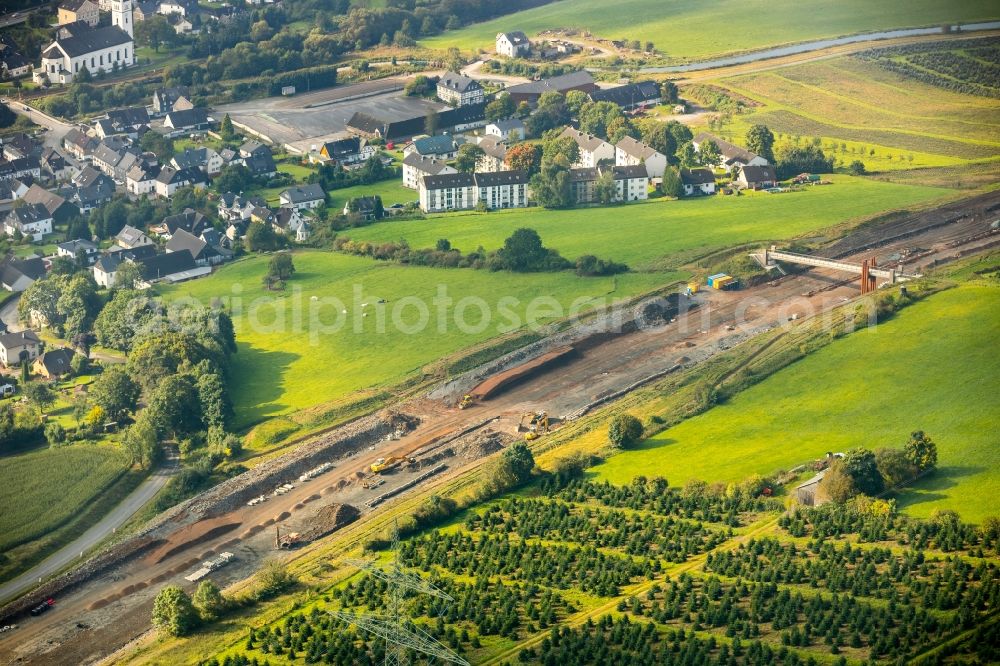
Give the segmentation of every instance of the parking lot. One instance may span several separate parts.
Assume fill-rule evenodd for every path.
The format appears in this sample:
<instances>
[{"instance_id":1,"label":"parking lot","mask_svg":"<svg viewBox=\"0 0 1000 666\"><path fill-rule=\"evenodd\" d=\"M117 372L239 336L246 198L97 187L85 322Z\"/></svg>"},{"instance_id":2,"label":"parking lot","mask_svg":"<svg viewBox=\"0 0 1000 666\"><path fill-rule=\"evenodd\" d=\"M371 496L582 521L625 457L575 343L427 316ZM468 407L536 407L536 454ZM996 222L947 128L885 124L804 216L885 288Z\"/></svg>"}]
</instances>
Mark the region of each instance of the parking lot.
<instances>
[{"instance_id":1,"label":"parking lot","mask_svg":"<svg viewBox=\"0 0 1000 666\"><path fill-rule=\"evenodd\" d=\"M331 88L321 91L288 97L275 97L220 106L215 110L217 118L229 113L234 122L245 126L275 143L289 146L295 151L308 152L312 145L320 144L344 133L347 122L355 112L364 112L390 121L406 119L431 110L442 110L449 107L439 103L419 98L405 97L401 92L406 79L395 77L387 79Z\"/></svg>"}]
</instances>

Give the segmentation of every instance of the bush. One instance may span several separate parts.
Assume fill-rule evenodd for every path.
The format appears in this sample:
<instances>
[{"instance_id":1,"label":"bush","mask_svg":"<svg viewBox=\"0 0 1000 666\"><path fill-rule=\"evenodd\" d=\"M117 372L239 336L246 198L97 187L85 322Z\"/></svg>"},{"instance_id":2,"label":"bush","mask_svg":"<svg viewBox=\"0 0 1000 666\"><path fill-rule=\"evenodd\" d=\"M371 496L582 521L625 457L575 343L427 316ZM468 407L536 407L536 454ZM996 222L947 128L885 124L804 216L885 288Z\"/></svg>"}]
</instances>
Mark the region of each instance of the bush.
<instances>
[{"instance_id":1,"label":"bush","mask_svg":"<svg viewBox=\"0 0 1000 666\"><path fill-rule=\"evenodd\" d=\"M199 616L192 603L191 599L179 586L167 586L161 590L155 599L152 614L152 625L172 636L182 636L187 634L199 625Z\"/></svg>"},{"instance_id":2,"label":"bush","mask_svg":"<svg viewBox=\"0 0 1000 666\"><path fill-rule=\"evenodd\" d=\"M617 448L624 449L633 445L641 439L643 432L643 427L641 421L637 418L629 414L619 414L612 419L609 426L608 437L611 444Z\"/></svg>"}]
</instances>

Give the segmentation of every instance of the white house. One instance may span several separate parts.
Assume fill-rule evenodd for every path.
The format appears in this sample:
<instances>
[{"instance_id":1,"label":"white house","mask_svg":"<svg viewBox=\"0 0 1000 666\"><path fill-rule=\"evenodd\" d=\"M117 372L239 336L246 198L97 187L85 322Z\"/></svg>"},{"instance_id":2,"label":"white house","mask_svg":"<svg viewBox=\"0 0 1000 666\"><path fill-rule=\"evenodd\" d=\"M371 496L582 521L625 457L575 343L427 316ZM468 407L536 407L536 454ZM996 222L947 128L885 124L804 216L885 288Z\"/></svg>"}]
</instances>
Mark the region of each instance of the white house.
<instances>
[{"instance_id":1,"label":"white house","mask_svg":"<svg viewBox=\"0 0 1000 666\"><path fill-rule=\"evenodd\" d=\"M40 83L46 78L53 83L69 84L82 69L86 69L92 74L130 67L135 64L131 0L113 0L112 25L103 27L93 27L85 23L75 23L59 27L55 41L42 51L41 65L33 74L33 80Z\"/></svg>"},{"instance_id":2,"label":"white house","mask_svg":"<svg viewBox=\"0 0 1000 666\"><path fill-rule=\"evenodd\" d=\"M422 156L414 153L405 156L403 160L403 186L412 189L418 189L421 181L425 176L437 176L457 173L457 170L442 161Z\"/></svg>"},{"instance_id":3,"label":"white house","mask_svg":"<svg viewBox=\"0 0 1000 666\"><path fill-rule=\"evenodd\" d=\"M16 333L7 333L0 335L0 362L6 367L19 364L24 360L34 360L41 352L43 345L37 334L30 330Z\"/></svg>"},{"instance_id":4,"label":"white house","mask_svg":"<svg viewBox=\"0 0 1000 666\"><path fill-rule=\"evenodd\" d=\"M175 169L166 165L161 170L155 181L154 186L157 196L164 198L170 198L179 188L190 186L200 189L206 185L205 175L199 169Z\"/></svg>"},{"instance_id":5,"label":"white house","mask_svg":"<svg viewBox=\"0 0 1000 666\"><path fill-rule=\"evenodd\" d=\"M484 136L479 139L478 146L483 152L483 154L477 161L475 172L497 172L505 170L505 162L507 150L507 145L501 141L495 136Z\"/></svg>"},{"instance_id":6,"label":"white house","mask_svg":"<svg viewBox=\"0 0 1000 666\"><path fill-rule=\"evenodd\" d=\"M57 244L57 256L69 258L75 260L82 251L83 256L88 264L92 263L95 259L98 253L98 248L96 244L88 240L82 239L78 239Z\"/></svg>"},{"instance_id":7,"label":"white house","mask_svg":"<svg viewBox=\"0 0 1000 666\"><path fill-rule=\"evenodd\" d=\"M577 144L579 148L579 157L574 166L580 168L589 168L596 167L601 160L615 160L615 147L611 144L596 136L581 132L575 128L567 127L559 136L572 138Z\"/></svg>"},{"instance_id":8,"label":"white house","mask_svg":"<svg viewBox=\"0 0 1000 666\"><path fill-rule=\"evenodd\" d=\"M696 169L680 169L680 176L684 195L690 196L700 194L706 195L715 193L716 189L715 177L713 173L710 169L702 168Z\"/></svg>"},{"instance_id":9,"label":"white house","mask_svg":"<svg viewBox=\"0 0 1000 666\"><path fill-rule=\"evenodd\" d=\"M742 148L708 133L700 133L692 139L692 146L700 153L704 142L713 141L719 149L720 159L716 166L731 172L736 166L742 167L749 166L766 166L770 163L764 158L746 149Z\"/></svg>"},{"instance_id":10,"label":"white house","mask_svg":"<svg viewBox=\"0 0 1000 666\"><path fill-rule=\"evenodd\" d=\"M481 85L475 80L463 75L451 72L447 72L439 79L436 90L438 98L446 103L458 106L481 103L485 101L485 93Z\"/></svg>"},{"instance_id":11,"label":"white house","mask_svg":"<svg viewBox=\"0 0 1000 666\"><path fill-rule=\"evenodd\" d=\"M132 249L153 244L153 241L144 233L140 230L130 225L125 225L115 237L116 244L120 247L126 249Z\"/></svg>"},{"instance_id":12,"label":"white house","mask_svg":"<svg viewBox=\"0 0 1000 666\"><path fill-rule=\"evenodd\" d=\"M525 136L525 125L520 119L514 118L502 120L487 124L485 128L485 134L488 136L494 136L498 138L502 141L507 141L514 142L524 140Z\"/></svg>"},{"instance_id":13,"label":"white house","mask_svg":"<svg viewBox=\"0 0 1000 666\"><path fill-rule=\"evenodd\" d=\"M495 49L497 54L509 57L515 57L529 53L532 45L523 31L513 31L512 32L498 33L495 39Z\"/></svg>"},{"instance_id":14,"label":"white house","mask_svg":"<svg viewBox=\"0 0 1000 666\"><path fill-rule=\"evenodd\" d=\"M648 178L662 178L667 165L667 157L646 144L626 135L615 146L615 165L620 166L626 166L645 165Z\"/></svg>"},{"instance_id":15,"label":"white house","mask_svg":"<svg viewBox=\"0 0 1000 666\"><path fill-rule=\"evenodd\" d=\"M156 179L159 173L159 168L153 168L140 164L135 164L129 170L126 175L126 188L129 193L138 196L142 196L147 195L155 191L155 187Z\"/></svg>"},{"instance_id":16,"label":"white house","mask_svg":"<svg viewBox=\"0 0 1000 666\"><path fill-rule=\"evenodd\" d=\"M528 176L526 171L502 171L491 173L455 173L424 177L421 181L419 189L420 208L425 212L440 212L452 210L466 210L474 208L481 203L492 209L526 207L528 202Z\"/></svg>"},{"instance_id":17,"label":"white house","mask_svg":"<svg viewBox=\"0 0 1000 666\"><path fill-rule=\"evenodd\" d=\"M316 183L312 183L293 187L281 192L279 196L279 200L281 208L291 208L297 210L315 209L324 204L326 200L324 191L320 185Z\"/></svg>"},{"instance_id":18,"label":"white house","mask_svg":"<svg viewBox=\"0 0 1000 666\"><path fill-rule=\"evenodd\" d=\"M4 230L8 236L13 236L18 232L25 237L29 237L35 242L40 242L45 235L52 233L53 225L53 218L44 205L36 203L16 207L8 213L4 223Z\"/></svg>"}]
</instances>

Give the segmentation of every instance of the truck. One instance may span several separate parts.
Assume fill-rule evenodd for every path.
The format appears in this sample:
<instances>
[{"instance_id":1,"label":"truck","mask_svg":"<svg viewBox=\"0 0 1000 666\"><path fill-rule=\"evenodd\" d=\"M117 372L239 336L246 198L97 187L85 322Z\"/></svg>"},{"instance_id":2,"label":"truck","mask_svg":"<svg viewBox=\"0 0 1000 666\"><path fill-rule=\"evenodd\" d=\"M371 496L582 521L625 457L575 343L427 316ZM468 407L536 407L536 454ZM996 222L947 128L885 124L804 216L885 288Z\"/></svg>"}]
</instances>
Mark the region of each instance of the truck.
<instances>
[{"instance_id":1,"label":"truck","mask_svg":"<svg viewBox=\"0 0 1000 666\"><path fill-rule=\"evenodd\" d=\"M54 605L54 599L50 598L34 607L30 611L30 615L34 616L38 616L50 610Z\"/></svg>"},{"instance_id":2,"label":"truck","mask_svg":"<svg viewBox=\"0 0 1000 666\"><path fill-rule=\"evenodd\" d=\"M302 543L302 538L300 533L296 532L291 532L284 534L280 534L280 530L277 525L276 528L275 547L279 549L291 549L296 547Z\"/></svg>"}]
</instances>

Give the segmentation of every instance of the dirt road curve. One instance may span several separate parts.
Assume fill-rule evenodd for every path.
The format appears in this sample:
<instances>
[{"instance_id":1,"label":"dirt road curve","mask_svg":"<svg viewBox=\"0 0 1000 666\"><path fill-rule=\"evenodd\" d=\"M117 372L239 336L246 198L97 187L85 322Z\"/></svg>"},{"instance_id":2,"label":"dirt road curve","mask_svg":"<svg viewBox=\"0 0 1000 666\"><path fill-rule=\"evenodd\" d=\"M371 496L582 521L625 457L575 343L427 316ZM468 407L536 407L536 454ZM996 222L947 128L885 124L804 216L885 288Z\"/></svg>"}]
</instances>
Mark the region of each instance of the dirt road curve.
<instances>
[{"instance_id":1,"label":"dirt road curve","mask_svg":"<svg viewBox=\"0 0 1000 666\"><path fill-rule=\"evenodd\" d=\"M690 366L773 326L785 325L791 315L808 316L826 311L857 295L856 285L844 283L844 275L815 270L741 292L703 292L696 296L697 308L676 322L615 337L464 411L425 397L396 406L395 410L421 418L419 426L401 438L382 442L335 462L332 470L309 482L297 483L290 493L201 521L176 527L158 547L101 575L56 599L55 609L38 618L18 618L18 630L0 635L0 664L91 664L147 630L152 599L163 584L179 584L189 590L195 586L183 577L210 555L227 550L235 554L234 562L210 576L222 586L250 575L265 557L276 555L273 545L275 525L284 531L306 529L319 509L333 503L348 503L368 514L381 510L364 507L374 496L401 485L443 462L448 468L424 481L421 488L435 487L482 463L484 451L462 453L458 442L447 443L448 436L489 419L489 428L513 435L519 416L528 409L544 409L554 416L564 415L682 361ZM939 226L933 214L919 215L893 227L897 233L907 228L918 233L875 249L847 255L848 260L877 253L880 266L887 266L905 255L908 272L999 240L988 228L1000 209L999 191L963 203L962 209L973 213ZM385 474L385 485L369 491L359 484L360 475L376 457L394 454L416 455L422 468Z\"/></svg>"}]
</instances>

